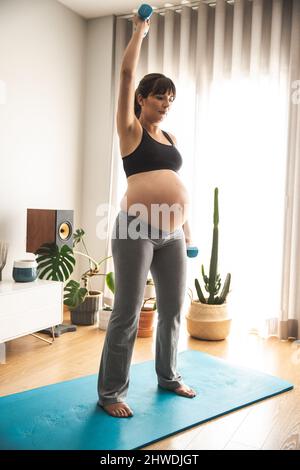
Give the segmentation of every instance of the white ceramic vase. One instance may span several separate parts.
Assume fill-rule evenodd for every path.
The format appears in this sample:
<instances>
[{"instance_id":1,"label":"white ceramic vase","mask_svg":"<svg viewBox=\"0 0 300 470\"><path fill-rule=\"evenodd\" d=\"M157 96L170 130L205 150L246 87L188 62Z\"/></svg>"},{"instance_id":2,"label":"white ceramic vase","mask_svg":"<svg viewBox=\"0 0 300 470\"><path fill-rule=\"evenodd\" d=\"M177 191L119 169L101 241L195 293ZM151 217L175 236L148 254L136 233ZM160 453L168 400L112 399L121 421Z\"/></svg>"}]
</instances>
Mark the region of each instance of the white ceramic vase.
<instances>
[{"instance_id":1,"label":"white ceramic vase","mask_svg":"<svg viewBox=\"0 0 300 470\"><path fill-rule=\"evenodd\" d=\"M109 322L112 311L113 310L103 310L103 309L99 311L99 320L98 325L99 329L103 330L107 330L108 322Z\"/></svg>"},{"instance_id":2,"label":"white ceramic vase","mask_svg":"<svg viewBox=\"0 0 300 470\"><path fill-rule=\"evenodd\" d=\"M155 286L151 284L147 284L149 285L145 285L144 295L144 299L153 298L155 298Z\"/></svg>"}]
</instances>

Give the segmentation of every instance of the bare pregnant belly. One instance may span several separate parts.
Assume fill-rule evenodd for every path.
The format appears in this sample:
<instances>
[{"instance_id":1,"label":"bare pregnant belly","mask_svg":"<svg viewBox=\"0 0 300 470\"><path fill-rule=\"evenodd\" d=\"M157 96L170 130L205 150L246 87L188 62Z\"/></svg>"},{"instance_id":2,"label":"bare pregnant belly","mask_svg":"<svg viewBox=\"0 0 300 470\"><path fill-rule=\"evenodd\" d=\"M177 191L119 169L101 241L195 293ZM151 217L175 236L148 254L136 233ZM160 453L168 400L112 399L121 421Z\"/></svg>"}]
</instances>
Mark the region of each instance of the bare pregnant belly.
<instances>
[{"instance_id":1,"label":"bare pregnant belly","mask_svg":"<svg viewBox=\"0 0 300 470\"><path fill-rule=\"evenodd\" d=\"M120 203L121 209L130 215L134 215L151 225L165 231L172 232L184 224L188 217L189 203L189 195L179 176L174 172L170 170L154 170L133 175L128 178L128 188Z\"/></svg>"}]
</instances>

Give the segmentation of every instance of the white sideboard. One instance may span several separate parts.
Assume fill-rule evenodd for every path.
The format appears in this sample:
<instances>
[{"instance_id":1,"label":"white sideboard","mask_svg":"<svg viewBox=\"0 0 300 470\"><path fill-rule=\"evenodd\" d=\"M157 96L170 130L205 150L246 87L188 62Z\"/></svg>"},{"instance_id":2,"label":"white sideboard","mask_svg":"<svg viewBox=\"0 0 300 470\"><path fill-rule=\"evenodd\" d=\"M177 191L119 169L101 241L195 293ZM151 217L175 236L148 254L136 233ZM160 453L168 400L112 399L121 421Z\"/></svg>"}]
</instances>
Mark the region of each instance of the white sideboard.
<instances>
[{"instance_id":1,"label":"white sideboard","mask_svg":"<svg viewBox=\"0 0 300 470\"><path fill-rule=\"evenodd\" d=\"M47 281L37 279L35 282L17 283L13 281L0 281L0 343L4 343L7 341L36 332L43 329L60 324L63 320L63 283L56 281ZM2 344L2 358L4 353Z\"/></svg>"}]
</instances>

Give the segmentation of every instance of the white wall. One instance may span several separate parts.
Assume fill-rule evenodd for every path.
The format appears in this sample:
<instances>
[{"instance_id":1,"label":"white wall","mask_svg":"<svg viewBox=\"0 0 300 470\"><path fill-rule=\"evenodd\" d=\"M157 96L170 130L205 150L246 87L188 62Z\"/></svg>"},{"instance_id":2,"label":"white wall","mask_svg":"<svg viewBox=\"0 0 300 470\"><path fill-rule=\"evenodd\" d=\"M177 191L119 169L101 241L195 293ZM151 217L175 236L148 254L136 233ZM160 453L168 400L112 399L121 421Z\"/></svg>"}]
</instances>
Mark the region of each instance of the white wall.
<instances>
[{"instance_id":1,"label":"white wall","mask_svg":"<svg viewBox=\"0 0 300 470\"><path fill-rule=\"evenodd\" d=\"M12 260L24 256L26 248L26 208L75 209L75 225L81 223L81 212L83 144L85 73L87 22L76 14L54 0L0 0L0 79L6 83L7 93L7 104L0 104L0 240L8 241L10 245L8 263L3 273L4 277L11 277ZM100 176L99 187L102 180Z\"/></svg>"},{"instance_id":2,"label":"white wall","mask_svg":"<svg viewBox=\"0 0 300 470\"><path fill-rule=\"evenodd\" d=\"M82 226L86 233L86 241L90 254L98 261L106 256L106 241L98 237L96 231L100 218L96 213L100 204L109 204L110 179L112 152L112 137L114 118L112 96L114 85L114 67L113 48L114 16L108 16L88 21L87 48L87 58L85 124L84 165L83 180L82 205ZM103 289L104 277L93 278L92 284L94 288Z\"/></svg>"}]
</instances>

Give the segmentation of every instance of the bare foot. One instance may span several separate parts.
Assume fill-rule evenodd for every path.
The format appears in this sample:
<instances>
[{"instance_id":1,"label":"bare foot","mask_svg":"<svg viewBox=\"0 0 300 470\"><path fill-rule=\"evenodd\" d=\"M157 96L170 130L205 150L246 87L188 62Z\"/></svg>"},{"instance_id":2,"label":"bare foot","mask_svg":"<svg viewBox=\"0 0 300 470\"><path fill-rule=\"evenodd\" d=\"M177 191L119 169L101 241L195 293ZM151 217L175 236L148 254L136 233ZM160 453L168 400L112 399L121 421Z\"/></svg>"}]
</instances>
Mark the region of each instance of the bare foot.
<instances>
[{"instance_id":1,"label":"bare foot","mask_svg":"<svg viewBox=\"0 0 300 470\"><path fill-rule=\"evenodd\" d=\"M182 396L190 398L194 398L196 396L196 392L192 389L187 386L188 385L182 384L174 390L175 393Z\"/></svg>"},{"instance_id":2,"label":"bare foot","mask_svg":"<svg viewBox=\"0 0 300 470\"><path fill-rule=\"evenodd\" d=\"M132 411L126 403L118 402L113 404L102 406L104 405L100 405L108 414L114 417L123 418L134 416Z\"/></svg>"}]
</instances>

